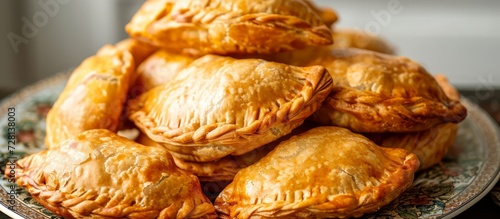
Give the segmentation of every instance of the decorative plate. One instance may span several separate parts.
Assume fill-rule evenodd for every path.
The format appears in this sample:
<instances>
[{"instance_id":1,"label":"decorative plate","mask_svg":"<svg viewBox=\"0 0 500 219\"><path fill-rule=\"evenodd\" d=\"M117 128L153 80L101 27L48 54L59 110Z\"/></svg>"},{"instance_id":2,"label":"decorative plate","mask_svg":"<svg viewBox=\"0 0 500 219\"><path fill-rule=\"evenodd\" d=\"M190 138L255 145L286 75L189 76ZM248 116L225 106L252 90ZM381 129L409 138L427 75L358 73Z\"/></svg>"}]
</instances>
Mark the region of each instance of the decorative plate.
<instances>
[{"instance_id":1,"label":"decorative plate","mask_svg":"<svg viewBox=\"0 0 500 219\"><path fill-rule=\"evenodd\" d=\"M364 216L367 218L451 218L464 211L485 196L493 187L499 178L500 162L500 144L498 127L482 109L468 101L463 101L469 111L467 119L461 124L458 136L453 147L443 161L438 165L416 175L413 186L395 201L373 214ZM69 74L61 74L24 89L8 98L4 99L0 104L0 161L2 174L6 166L17 159L44 149L45 117L52 104L64 87ZM12 182L11 176L2 175L0 179L0 210L14 218L59 218L32 199L28 192ZM215 191L222 189L222 184L207 183L202 186L208 197L212 197L216 195Z\"/></svg>"}]
</instances>

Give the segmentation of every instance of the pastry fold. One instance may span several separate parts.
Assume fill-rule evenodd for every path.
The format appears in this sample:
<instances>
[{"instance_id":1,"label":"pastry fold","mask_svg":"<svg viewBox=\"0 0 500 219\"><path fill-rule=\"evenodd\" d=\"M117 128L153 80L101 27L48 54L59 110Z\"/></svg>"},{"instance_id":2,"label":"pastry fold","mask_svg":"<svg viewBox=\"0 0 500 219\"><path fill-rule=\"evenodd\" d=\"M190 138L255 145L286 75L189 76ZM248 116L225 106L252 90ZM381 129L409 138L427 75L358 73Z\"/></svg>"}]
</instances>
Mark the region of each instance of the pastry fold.
<instances>
[{"instance_id":1,"label":"pastry fold","mask_svg":"<svg viewBox=\"0 0 500 219\"><path fill-rule=\"evenodd\" d=\"M156 218L217 218L214 208L206 196L202 193L198 179L194 176L176 167L172 158L165 149L144 146L136 143L107 130L97 129L84 132L63 142L55 149L47 150L31 155L20 160L16 164L16 180L17 184L27 189L35 200L51 211L66 218L135 218L139 219Z\"/></svg>"},{"instance_id":2,"label":"pastry fold","mask_svg":"<svg viewBox=\"0 0 500 219\"><path fill-rule=\"evenodd\" d=\"M396 149L379 147L363 136L338 127L318 127L291 138L281 143L272 151L258 162L238 172L232 183L227 186L217 198L214 204L221 218L330 218L359 217L364 214L376 211L394 199L411 186L415 172L419 164L417 157L403 149Z\"/></svg>"},{"instance_id":3,"label":"pastry fold","mask_svg":"<svg viewBox=\"0 0 500 219\"><path fill-rule=\"evenodd\" d=\"M319 15L302 0L283 0L265 1L243 0L185 0L181 1L169 0L147 0L125 28L131 37L173 51L194 54L221 54L260 53L267 54L275 52L286 51L302 48L308 45L326 45L332 43L331 32Z\"/></svg>"},{"instance_id":4,"label":"pastry fold","mask_svg":"<svg viewBox=\"0 0 500 219\"><path fill-rule=\"evenodd\" d=\"M145 133L152 139L166 148L176 157L184 160L202 162L213 161L228 155L240 155L273 141L289 133L320 107L321 104L330 91L332 82L331 77L322 66L298 67L256 59L237 59L212 55L207 55L195 61L172 80L145 93L135 99L129 101L129 118Z\"/></svg>"},{"instance_id":5,"label":"pastry fold","mask_svg":"<svg viewBox=\"0 0 500 219\"><path fill-rule=\"evenodd\" d=\"M384 147L398 148L402 148L414 154L419 158L420 164L419 170L423 170L433 166L441 161L448 151L453 145L459 129L459 124L453 123L443 123L426 130L418 132L404 133L377 133L365 134L368 138L372 140L377 144ZM439 74L434 76L440 86L448 97L453 100L460 101L460 93L452 86L444 75Z\"/></svg>"},{"instance_id":6,"label":"pastry fold","mask_svg":"<svg viewBox=\"0 0 500 219\"><path fill-rule=\"evenodd\" d=\"M332 91L326 99L322 107L312 116L313 120L323 125L334 125L348 128L356 132L407 132L422 131L443 123L458 123L465 119L467 112L466 108L459 101L448 98L437 82L422 66L408 58L388 55L369 51L349 48L351 49L333 49L328 53L319 56L308 62L308 65L321 65L327 68L333 79L334 83Z\"/></svg>"}]
</instances>

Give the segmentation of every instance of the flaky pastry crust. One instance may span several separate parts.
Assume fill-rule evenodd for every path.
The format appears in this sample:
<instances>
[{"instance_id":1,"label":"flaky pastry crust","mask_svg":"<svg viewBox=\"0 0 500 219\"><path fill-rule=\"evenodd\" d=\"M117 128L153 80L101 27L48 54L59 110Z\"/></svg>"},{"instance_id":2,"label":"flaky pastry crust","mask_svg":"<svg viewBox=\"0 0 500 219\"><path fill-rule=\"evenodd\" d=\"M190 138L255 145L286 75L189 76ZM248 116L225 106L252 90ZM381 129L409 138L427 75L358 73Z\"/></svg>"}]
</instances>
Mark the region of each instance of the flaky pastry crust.
<instances>
[{"instance_id":1,"label":"flaky pastry crust","mask_svg":"<svg viewBox=\"0 0 500 219\"><path fill-rule=\"evenodd\" d=\"M131 37L171 50L185 53L198 54L208 54L269 53L292 50L310 45L326 45L332 43L331 32L327 26L323 24L323 20L302 0L285 0L265 1L243 0L185 0L181 1L169 0L147 0L125 28Z\"/></svg>"},{"instance_id":2,"label":"flaky pastry crust","mask_svg":"<svg viewBox=\"0 0 500 219\"><path fill-rule=\"evenodd\" d=\"M348 28L335 28L333 31L333 38L334 44L329 47L334 48L340 49L351 48L355 48L373 51L386 54L395 54L395 50L393 46L380 37L372 33L358 29Z\"/></svg>"},{"instance_id":3,"label":"flaky pastry crust","mask_svg":"<svg viewBox=\"0 0 500 219\"><path fill-rule=\"evenodd\" d=\"M215 206L221 218L331 218L358 217L366 213L374 212L394 199L411 186L415 172L419 165L416 156L402 149L385 148L379 147L366 138L339 127L318 127L281 143L266 156L256 163L238 172L232 183L228 185L216 199Z\"/></svg>"},{"instance_id":4,"label":"flaky pastry crust","mask_svg":"<svg viewBox=\"0 0 500 219\"><path fill-rule=\"evenodd\" d=\"M196 57L189 56L172 53L164 50L159 50L145 60L137 69L137 78L134 85L133 89L135 94L138 92L143 93L141 92L147 91L172 79L183 69L196 59Z\"/></svg>"},{"instance_id":5,"label":"flaky pastry crust","mask_svg":"<svg viewBox=\"0 0 500 219\"><path fill-rule=\"evenodd\" d=\"M203 162L187 161L174 157L175 164L180 168L198 177L201 182L212 182L231 181L239 170L248 166L258 161L274 148L277 144L273 142L270 143L239 156L235 156L229 155L218 160L209 162ZM142 132L136 141L141 144L156 147L162 147L161 145L151 139Z\"/></svg>"},{"instance_id":6,"label":"flaky pastry crust","mask_svg":"<svg viewBox=\"0 0 500 219\"><path fill-rule=\"evenodd\" d=\"M149 44L133 39L129 38L127 38L117 43L116 46L119 49L127 51L131 54L134 59L135 66L139 66L143 61L158 50L158 48Z\"/></svg>"},{"instance_id":7,"label":"flaky pastry crust","mask_svg":"<svg viewBox=\"0 0 500 219\"><path fill-rule=\"evenodd\" d=\"M129 118L145 133L153 140L160 143L170 151L172 155L184 160L204 162L216 160L228 155L240 155L271 142L289 133L298 126L319 107L324 99L331 89L332 79L322 66L298 67L256 59L245 59L241 60L213 55L207 55L195 61L185 69L173 80L160 86L156 87L137 98L129 101Z\"/></svg>"},{"instance_id":8,"label":"flaky pastry crust","mask_svg":"<svg viewBox=\"0 0 500 219\"><path fill-rule=\"evenodd\" d=\"M16 177L16 183L27 189L35 200L51 211L66 218L135 218L139 219L154 218L216 218L214 207L201 191L200 184L197 178L176 167L172 158L165 149L142 146L136 143L107 130L89 130L63 142L60 147L31 155L22 159L17 162Z\"/></svg>"},{"instance_id":9,"label":"flaky pastry crust","mask_svg":"<svg viewBox=\"0 0 500 219\"><path fill-rule=\"evenodd\" d=\"M459 129L459 125L452 123L443 123L426 130L418 132L406 133L372 133L365 135L370 139L380 146L394 148L402 148L414 154L418 157L420 163L419 170L424 170L440 162L447 153L450 147L452 147Z\"/></svg>"},{"instance_id":10,"label":"flaky pastry crust","mask_svg":"<svg viewBox=\"0 0 500 219\"><path fill-rule=\"evenodd\" d=\"M338 21L338 16L337 12L330 8L323 7L319 7L311 0L304 0L305 3L317 14L318 14L323 21L324 23L327 27L331 27L334 23Z\"/></svg>"},{"instance_id":11,"label":"flaky pastry crust","mask_svg":"<svg viewBox=\"0 0 500 219\"><path fill-rule=\"evenodd\" d=\"M459 101L448 98L436 81L422 66L407 58L387 55L364 50L352 49L333 49L329 53L324 54L309 62L312 65L323 65L328 69L335 83L331 92L320 109L312 116L313 120L324 125L335 125L348 128L357 132L408 132L421 131L443 123L457 123L463 120L467 114L467 110Z\"/></svg>"},{"instance_id":12,"label":"flaky pastry crust","mask_svg":"<svg viewBox=\"0 0 500 219\"><path fill-rule=\"evenodd\" d=\"M85 60L74 70L65 87L46 117L46 137L45 139L46 147L51 149L55 147L64 140L86 130L97 129L105 129L117 131L130 82L135 71L135 64L132 56L128 51L120 49L114 46L109 45L104 47L94 56L90 57Z\"/></svg>"},{"instance_id":13,"label":"flaky pastry crust","mask_svg":"<svg viewBox=\"0 0 500 219\"><path fill-rule=\"evenodd\" d=\"M454 123L444 123L423 131L407 133L388 133L378 134L380 133L365 134L368 138L372 140L377 144L384 147L401 148L405 149L414 154L419 158L420 164L419 170L423 170L433 166L438 163L444 158L448 151L453 145L459 129L459 125ZM447 78L442 73L434 76L440 86L448 97L453 100L460 101L460 94L449 82Z\"/></svg>"}]
</instances>

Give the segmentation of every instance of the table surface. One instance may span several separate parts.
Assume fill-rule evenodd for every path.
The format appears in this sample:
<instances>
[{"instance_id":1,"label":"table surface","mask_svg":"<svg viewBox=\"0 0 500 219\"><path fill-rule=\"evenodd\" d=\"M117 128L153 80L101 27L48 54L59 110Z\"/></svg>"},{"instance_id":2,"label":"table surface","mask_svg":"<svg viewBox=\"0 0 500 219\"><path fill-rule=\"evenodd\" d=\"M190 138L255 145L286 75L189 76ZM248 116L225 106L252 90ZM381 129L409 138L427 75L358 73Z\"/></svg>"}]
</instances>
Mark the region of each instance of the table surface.
<instances>
[{"instance_id":1,"label":"table surface","mask_svg":"<svg viewBox=\"0 0 500 219\"><path fill-rule=\"evenodd\" d=\"M500 89L466 89L468 90L461 89L460 91L463 96L476 103L489 113L494 120L500 125ZM500 218L500 207L493 200L492 196L488 194L478 202L474 205L455 218ZM0 99L6 96L8 92L0 90ZM4 214L0 211L0 219L10 218ZM500 187L500 182L496 184Z\"/></svg>"}]
</instances>

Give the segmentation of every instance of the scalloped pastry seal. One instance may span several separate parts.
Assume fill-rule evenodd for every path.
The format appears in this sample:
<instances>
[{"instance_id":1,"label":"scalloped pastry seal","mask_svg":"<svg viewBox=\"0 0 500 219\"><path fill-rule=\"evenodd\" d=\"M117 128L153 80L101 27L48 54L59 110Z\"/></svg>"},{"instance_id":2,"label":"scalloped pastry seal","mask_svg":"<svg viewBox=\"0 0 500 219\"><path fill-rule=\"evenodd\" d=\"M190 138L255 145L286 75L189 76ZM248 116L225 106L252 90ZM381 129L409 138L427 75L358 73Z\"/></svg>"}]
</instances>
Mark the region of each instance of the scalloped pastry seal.
<instances>
[{"instance_id":1,"label":"scalloped pastry seal","mask_svg":"<svg viewBox=\"0 0 500 219\"><path fill-rule=\"evenodd\" d=\"M331 30L323 23L322 18L302 0L283 0L265 1L243 0L185 0L181 1L167 0L147 0L125 28L131 37L174 51L195 54L224 54L257 53L269 54L274 52L287 51L302 48L308 45L325 45L332 44ZM328 18L329 22L333 22L336 18Z\"/></svg>"},{"instance_id":2,"label":"scalloped pastry seal","mask_svg":"<svg viewBox=\"0 0 500 219\"><path fill-rule=\"evenodd\" d=\"M16 164L16 183L27 189L34 199L51 211L66 218L135 218L139 219L156 218L217 218L214 207L202 192L198 178L176 167L172 158L165 149L144 146L136 143L107 130L99 129L86 131L61 143L60 147L31 155L20 160Z\"/></svg>"},{"instance_id":3,"label":"scalloped pastry seal","mask_svg":"<svg viewBox=\"0 0 500 219\"><path fill-rule=\"evenodd\" d=\"M385 147L398 148L402 148L416 155L419 159L420 165L419 170L424 170L438 163L445 157L449 150L453 145L459 129L459 124L453 123L445 123L443 124L439 124L424 131L407 133L373 133L363 134L366 136L378 145ZM453 100L460 101L460 93L449 82L446 76L440 74L434 76L440 86L448 97Z\"/></svg>"},{"instance_id":4,"label":"scalloped pastry seal","mask_svg":"<svg viewBox=\"0 0 500 219\"><path fill-rule=\"evenodd\" d=\"M239 171L236 175L232 183L227 186L217 198L214 204L221 218L330 218L359 217L366 213L374 212L394 199L411 186L415 172L419 165L417 157L403 149L396 149L379 147L365 137L353 133L346 129L332 126L315 128L281 143L272 151L259 161L252 165Z\"/></svg>"},{"instance_id":5,"label":"scalloped pastry seal","mask_svg":"<svg viewBox=\"0 0 500 219\"><path fill-rule=\"evenodd\" d=\"M178 75L175 79L153 89L130 101L128 105L130 119L145 133L152 139L166 148L176 157L184 160L202 162L213 161L228 155L240 155L271 142L289 133L319 108L331 89L332 80L327 71L321 66L299 67L256 59L237 59L212 55L207 55L195 61Z\"/></svg>"},{"instance_id":6,"label":"scalloped pastry seal","mask_svg":"<svg viewBox=\"0 0 500 219\"><path fill-rule=\"evenodd\" d=\"M443 123L458 123L465 119L467 112L466 108L457 100L449 99L438 83L422 66L408 58L388 55L359 49L333 49L327 53L323 54L308 62L308 65L321 65L328 69L335 83L331 92L324 102L323 106L312 116L313 120L323 125L334 125L348 128L356 132L407 132L422 131Z\"/></svg>"}]
</instances>

